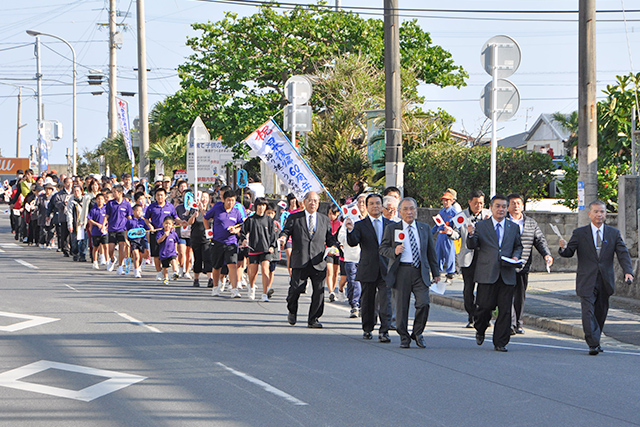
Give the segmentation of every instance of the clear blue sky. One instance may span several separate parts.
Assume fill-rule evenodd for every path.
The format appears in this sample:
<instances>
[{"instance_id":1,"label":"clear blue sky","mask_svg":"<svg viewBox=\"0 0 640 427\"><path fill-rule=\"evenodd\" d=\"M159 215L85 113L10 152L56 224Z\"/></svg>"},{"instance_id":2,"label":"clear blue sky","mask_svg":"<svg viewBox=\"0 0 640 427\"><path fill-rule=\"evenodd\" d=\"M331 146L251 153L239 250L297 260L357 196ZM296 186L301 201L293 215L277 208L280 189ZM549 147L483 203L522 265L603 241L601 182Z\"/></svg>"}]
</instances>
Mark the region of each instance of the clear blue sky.
<instances>
[{"instance_id":1,"label":"clear blue sky","mask_svg":"<svg viewBox=\"0 0 640 427\"><path fill-rule=\"evenodd\" d=\"M570 112L577 108L577 14L535 14L428 12L424 8L454 7L458 10L490 10L509 11L516 6L520 10L555 11L577 10L578 1L550 0L427 2L423 0L399 0L400 9L422 9L402 12L402 20L416 17L422 28L431 33L433 41L451 52L455 61L464 67L470 75L467 87L459 89L422 86L420 92L428 98L425 107L429 109L444 108L457 119L454 129L477 135L484 120L478 100L482 87L491 79L480 66L480 51L483 44L493 35L504 34L517 39L522 51L522 63L519 70L509 79L519 87L522 100L518 114L510 121L501 124L499 138L524 131L541 113ZM107 133L107 95L93 96L86 82L89 69L108 70L108 31L96 24L107 22L107 0L5 0L0 7L0 82L35 87L35 58L33 52L34 39L24 32L29 29L55 34L74 44L78 57L78 136L79 152L94 148ZM225 11L234 11L241 15L250 15L257 11L256 7L189 0L146 0L146 8L150 106L179 89L179 81L175 69L191 53L185 45L186 38L195 34L190 27L190 23L221 20ZM66 149L71 147L71 65L69 48L54 39L43 37L42 57L45 118L62 121L65 129L64 137L54 144L49 163L64 163ZM637 53L640 45L640 13L627 13L627 34L621 12L598 14L597 35L597 74L599 90L614 82L615 74L628 74L631 70L627 41L628 34L631 51ZM117 18L130 27L123 33L124 43L118 54L118 91L137 92L136 72L132 69L137 68L135 0L117 0L118 10L129 13L129 17ZM17 101L17 88L0 83L0 147L3 156L15 156ZM21 157L27 157L30 144L36 141L36 102L31 90L24 90L22 117L23 123ZM638 6L637 2L615 0L598 0L598 10L618 10ZM383 1L341 0L345 10L352 6L383 7ZM137 97L129 98L132 121L137 112ZM368 10L365 16L382 18L382 10ZM635 72L640 68L640 52L635 59ZM308 3L300 0L287 0L292 3Z\"/></svg>"}]
</instances>

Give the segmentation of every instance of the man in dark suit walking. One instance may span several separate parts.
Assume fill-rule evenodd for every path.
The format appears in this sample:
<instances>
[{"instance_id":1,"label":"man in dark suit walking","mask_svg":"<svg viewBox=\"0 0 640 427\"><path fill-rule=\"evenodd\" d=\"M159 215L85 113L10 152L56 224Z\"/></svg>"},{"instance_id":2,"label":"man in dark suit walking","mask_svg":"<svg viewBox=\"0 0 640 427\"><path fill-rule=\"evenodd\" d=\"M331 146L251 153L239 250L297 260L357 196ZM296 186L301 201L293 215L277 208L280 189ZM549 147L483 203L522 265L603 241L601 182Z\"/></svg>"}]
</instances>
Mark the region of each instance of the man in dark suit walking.
<instances>
[{"instance_id":1,"label":"man in dark suit walking","mask_svg":"<svg viewBox=\"0 0 640 427\"><path fill-rule=\"evenodd\" d=\"M417 216L417 203L413 198L407 197L402 200L399 206L399 212L402 222L388 224L384 232L382 241L378 252L389 260L388 271L386 277L387 286L392 287L394 300L396 307L396 329L401 339L400 348L409 348L411 340L415 340L418 347L425 349L426 345L422 335L428 318L430 303L429 295L430 273L436 283L440 281L440 273L433 240L428 225L414 220ZM415 298L415 315L411 336L408 332L408 316L411 292Z\"/></svg>"},{"instance_id":2,"label":"man in dark suit walking","mask_svg":"<svg viewBox=\"0 0 640 427\"><path fill-rule=\"evenodd\" d=\"M331 232L330 219L325 215L317 212L319 205L319 195L314 192L308 192L304 200L304 210L290 215L280 235L280 242L282 247L287 239L292 237L292 253L289 265L292 271L287 299L288 321L291 325L296 325L299 295L306 289L307 279L311 279L313 291L308 318L308 328L322 328L322 324L317 320L323 315L324 301L324 291L323 282L326 276L326 261L324 260L325 246L329 247L337 245L335 237Z\"/></svg>"},{"instance_id":3,"label":"man in dark suit walking","mask_svg":"<svg viewBox=\"0 0 640 427\"><path fill-rule=\"evenodd\" d=\"M476 334L476 343L481 346L484 341L485 332L489 324L493 310L498 306L498 317L496 321L493 336L494 350L502 352L507 352L506 346L510 340L511 311L514 289L516 282L516 267L521 265L502 260L504 258L516 261L520 259L523 250L518 225L506 219L508 200L504 195L496 195L490 201L491 218L478 222L475 226L469 223L468 228L467 248L476 250L476 266L473 279L478 283L476 301L478 307L475 324Z\"/></svg>"},{"instance_id":4,"label":"man in dark suit walking","mask_svg":"<svg viewBox=\"0 0 640 427\"><path fill-rule=\"evenodd\" d=\"M369 194L366 198L366 207L368 216L354 224L349 217L345 220L345 226L348 230L347 243L351 246L361 245L360 259L355 279L362 284L362 291L360 299L360 303L363 333L363 339L371 340L373 331L376 321L376 308L379 315L381 325L378 338L380 343L389 343L389 320L386 278L387 270L387 260L379 254L379 244L381 244L384 228L391 222L382 216L382 196L378 194Z\"/></svg>"},{"instance_id":5,"label":"man in dark suit walking","mask_svg":"<svg viewBox=\"0 0 640 427\"><path fill-rule=\"evenodd\" d=\"M569 242L561 238L559 253L561 257L572 257L576 251L578 255L578 263L576 281L576 294L580 297L582 313L582 323L586 341L589 347L589 355L596 355L602 351L600 344L601 335L609 307L609 298L615 291L615 280L613 258L615 253L624 273L625 282L630 283L634 280L632 265L629 253L619 231L615 228L604 225L606 217L606 205L603 201L597 200L590 203L588 215L591 221L589 225L575 229Z\"/></svg>"}]
</instances>

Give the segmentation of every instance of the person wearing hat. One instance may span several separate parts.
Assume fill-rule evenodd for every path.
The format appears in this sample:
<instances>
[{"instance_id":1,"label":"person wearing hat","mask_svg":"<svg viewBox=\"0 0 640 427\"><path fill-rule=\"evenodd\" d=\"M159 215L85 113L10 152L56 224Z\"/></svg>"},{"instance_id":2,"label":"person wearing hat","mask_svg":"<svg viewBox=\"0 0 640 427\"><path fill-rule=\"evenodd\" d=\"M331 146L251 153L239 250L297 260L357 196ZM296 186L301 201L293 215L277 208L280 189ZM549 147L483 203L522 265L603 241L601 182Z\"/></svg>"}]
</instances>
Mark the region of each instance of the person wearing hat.
<instances>
[{"instance_id":1,"label":"person wearing hat","mask_svg":"<svg viewBox=\"0 0 640 427\"><path fill-rule=\"evenodd\" d=\"M461 212L454 207L455 199L456 195L455 190L447 189L441 198L443 208L439 211L439 215L445 223L441 225L436 224L432 229L432 234L436 235L436 254L440 271L446 273L446 283L450 284L453 277L456 271L455 260L455 247L453 241L451 241L445 231L445 226L450 226L452 218Z\"/></svg>"},{"instance_id":2,"label":"person wearing hat","mask_svg":"<svg viewBox=\"0 0 640 427\"><path fill-rule=\"evenodd\" d=\"M40 230L39 240L40 248L50 248L53 237L54 227L51 216L49 214L48 207L53 195L55 188L52 179L48 177L45 181L44 187L44 193L38 195L36 202L36 207L38 218L37 220Z\"/></svg>"}]
</instances>

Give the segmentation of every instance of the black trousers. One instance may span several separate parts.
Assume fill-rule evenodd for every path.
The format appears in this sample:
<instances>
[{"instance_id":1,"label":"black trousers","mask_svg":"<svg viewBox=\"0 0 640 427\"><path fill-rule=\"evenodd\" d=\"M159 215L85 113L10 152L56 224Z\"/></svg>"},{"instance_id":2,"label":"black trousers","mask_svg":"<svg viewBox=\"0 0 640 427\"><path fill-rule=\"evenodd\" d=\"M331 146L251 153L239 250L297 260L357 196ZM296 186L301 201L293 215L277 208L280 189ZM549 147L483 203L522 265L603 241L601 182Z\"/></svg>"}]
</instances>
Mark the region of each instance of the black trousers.
<instances>
[{"instance_id":1,"label":"black trousers","mask_svg":"<svg viewBox=\"0 0 640 427\"><path fill-rule=\"evenodd\" d=\"M415 314L412 331L412 335L417 336L421 335L425 328L428 317L430 306L429 289L423 281L420 268L400 265L398 269L393 293L396 306L396 330L401 339L401 343L407 343L411 341L411 336L408 332L408 318L411 293L413 293L415 298Z\"/></svg>"},{"instance_id":2,"label":"black trousers","mask_svg":"<svg viewBox=\"0 0 640 427\"><path fill-rule=\"evenodd\" d=\"M52 241L54 233L54 225L45 225L40 227L40 239L39 243L42 244L46 245L50 245Z\"/></svg>"},{"instance_id":3,"label":"black trousers","mask_svg":"<svg viewBox=\"0 0 640 427\"><path fill-rule=\"evenodd\" d=\"M468 267L461 267L461 271L463 278L463 298L465 311L468 313L468 322L474 322L474 316L476 312L476 304L474 292L475 290L475 280L474 282L475 264L473 263Z\"/></svg>"},{"instance_id":4,"label":"black trousers","mask_svg":"<svg viewBox=\"0 0 640 427\"><path fill-rule=\"evenodd\" d=\"M324 307L324 286L323 282L326 276L326 268L322 270L316 270L310 262L304 268L293 268L291 276L287 299L287 307L289 312L296 315L298 311L298 302L300 294L306 290L307 279L311 279L312 286L313 290L311 300L308 318L308 323L310 324L315 322L322 316Z\"/></svg>"},{"instance_id":5,"label":"black trousers","mask_svg":"<svg viewBox=\"0 0 640 427\"><path fill-rule=\"evenodd\" d=\"M192 239L191 244L194 256L194 260L193 269L194 273L210 273L212 270L212 262L210 249L211 245L208 240L204 242Z\"/></svg>"},{"instance_id":6,"label":"black trousers","mask_svg":"<svg viewBox=\"0 0 640 427\"><path fill-rule=\"evenodd\" d=\"M381 333L387 333L389 330L389 316L388 311L387 288L386 283L380 274L378 278L375 282L361 282L362 291L360 299L360 304L362 324L362 328L364 332L372 332L376 323L376 311L378 312L381 325L379 331Z\"/></svg>"},{"instance_id":7,"label":"black trousers","mask_svg":"<svg viewBox=\"0 0 640 427\"><path fill-rule=\"evenodd\" d=\"M523 327L523 321L522 319L526 296L526 292L528 285L528 272L516 273L516 283L514 291L511 320L511 327L516 328Z\"/></svg>"},{"instance_id":8,"label":"black trousers","mask_svg":"<svg viewBox=\"0 0 640 427\"><path fill-rule=\"evenodd\" d=\"M490 284L478 284L478 288L476 300L478 307L476 314L475 328L479 334L484 334L490 322L492 312L497 306L498 310L498 317L496 321L493 333L493 342L494 346L504 347L509 343L511 328L511 310L513 298L514 286L504 284L501 276L496 283Z\"/></svg>"},{"instance_id":9,"label":"black trousers","mask_svg":"<svg viewBox=\"0 0 640 427\"><path fill-rule=\"evenodd\" d=\"M70 244L70 233L68 229L68 225L67 222L61 222L59 230L59 240L60 244L59 248L61 249L63 253L68 255L71 251Z\"/></svg>"},{"instance_id":10,"label":"black trousers","mask_svg":"<svg viewBox=\"0 0 640 427\"><path fill-rule=\"evenodd\" d=\"M589 347L596 347L600 345L600 340L605 321L607 316L609 305L609 296L605 290L603 281L600 273L598 273L596 279L596 285L594 289L593 294L587 297L580 297L581 302L583 330L585 334L585 340Z\"/></svg>"}]
</instances>

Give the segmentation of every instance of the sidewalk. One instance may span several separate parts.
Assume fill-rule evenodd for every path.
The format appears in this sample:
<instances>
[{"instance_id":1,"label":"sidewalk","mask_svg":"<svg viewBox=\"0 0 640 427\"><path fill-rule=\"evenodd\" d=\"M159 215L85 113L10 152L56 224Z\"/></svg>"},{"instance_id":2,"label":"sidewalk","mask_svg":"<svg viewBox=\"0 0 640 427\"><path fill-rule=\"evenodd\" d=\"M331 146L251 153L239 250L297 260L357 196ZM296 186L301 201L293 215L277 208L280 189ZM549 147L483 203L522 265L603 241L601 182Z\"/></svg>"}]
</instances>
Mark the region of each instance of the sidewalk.
<instances>
[{"instance_id":1,"label":"sidewalk","mask_svg":"<svg viewBox=\"0 0 640 427\"><path fill-rule=\"evenodd\" d=\"M573 336L582 339L585 337L582 328L580 302L575 293L575 273L530 273L524 313L524 328L526 333L527 327L534 327ZM604 330L603 344L612 339L625 344L640 346L640 300L613 296L610 300L610 307ZM431 301L436 304L452 307L464 311L462 295L462 278L458 275L448 287L444 296L431 293ZM466 315L460 321L466 321Z\"/></svg>"}]
</instances>

